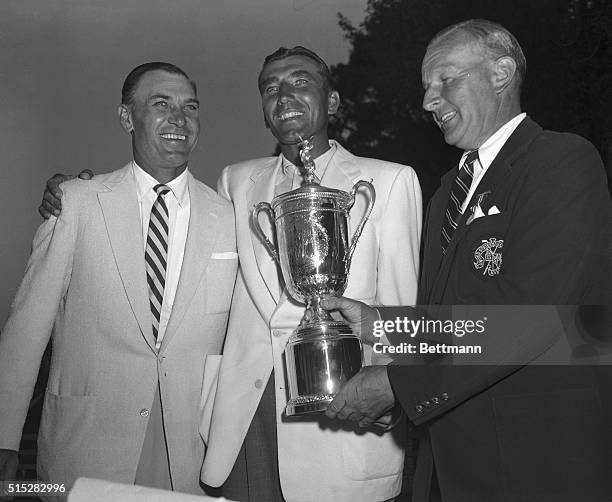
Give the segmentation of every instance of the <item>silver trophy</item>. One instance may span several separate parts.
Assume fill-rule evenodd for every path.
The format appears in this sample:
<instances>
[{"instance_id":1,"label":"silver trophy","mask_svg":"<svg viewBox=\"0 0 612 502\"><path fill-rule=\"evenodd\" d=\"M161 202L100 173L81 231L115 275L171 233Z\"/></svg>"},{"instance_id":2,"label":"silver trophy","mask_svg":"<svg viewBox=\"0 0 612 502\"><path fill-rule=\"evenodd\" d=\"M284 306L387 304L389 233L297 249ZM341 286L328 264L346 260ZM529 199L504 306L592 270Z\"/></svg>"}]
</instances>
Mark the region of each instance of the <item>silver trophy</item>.
<instances>
[{"instance_id":1,"label":"silver trophy","mask_svg":"<svg viewBox=\"0 0 612 502\"><path fill-rule=\"evenodd\" d=\"M304 182L300 188L275 197L271 203L259 202L252 211L252 227L274 259L280 264L285 283L291 296L295 299L306 304L306 311L298 327L290 336L285 350L290 399L285 407L287 416L323 411L344 383L361 369L363 362L361 341L345 322L333 319L329 313L320 307L320 299L324 296L341 296L345 290L353 252L375 201L375 189L369 181L358 181L349 192L320 186L315 180L315 165L311 154L312 142L302 139L300 155L305 171ZM349 243L347 220L359 187L367 187L370 195L368 206ZM275 223L278 251L261 229L259 218L261 212L266 212Z\"/></svg>"}]
</instances>

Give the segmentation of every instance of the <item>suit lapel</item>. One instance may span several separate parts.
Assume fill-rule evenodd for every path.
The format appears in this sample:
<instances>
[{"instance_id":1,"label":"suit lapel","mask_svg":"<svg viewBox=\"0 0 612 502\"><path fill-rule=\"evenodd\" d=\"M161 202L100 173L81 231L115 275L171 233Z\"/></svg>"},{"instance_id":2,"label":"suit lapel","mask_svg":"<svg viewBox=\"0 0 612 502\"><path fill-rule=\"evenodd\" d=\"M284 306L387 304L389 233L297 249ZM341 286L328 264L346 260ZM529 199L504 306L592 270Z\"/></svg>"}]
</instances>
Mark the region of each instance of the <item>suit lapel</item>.
<instances>
[{"instance_id":1,"label":"suit lapel","mask_svg":"<svg viewBox=\"0 0 612 502\"><path fill-rule=\"evenodd\" d=\"M337 150L326 169L321 181L321 185L349 192L355 183L361 179L361 172L355 161L355 157L346 150L340 145L336 143Z\"/></svg>"},{"instance_id":2,"label":"suit lapel","mask_svg":"<svg viewBox=\"0 0 612 502\"><path fill-rule=\"evenodd\" d=\"M177 331L204 273L208 266L216 238L217 233L224 230L218 228L218 215L215 207L208 199L205 193L201 190L193 176L189 172L188 177L188 186L190 201L190 214L187 237L182 265L172 310L160 349L160 353L164 351ZM204 305L199 305L194 308L204 308Z\"/></svg>"},{"instance_id":3,"label":"suit lapel","mask_svg":"<svg viewBox=\"0 0 612 502\"><path fill-rule=\"evenodd\" d=\"M471 211L470 209L477 201L479 195L489 191L488 198L494 200L496 190L503 185L503 181L512 169L512 165L528 148L531 143L541 131L540 127L527 116L508 139L487 170L480 182L474 194L470 200L463 215L459 218L458 225L453 235L446 252L441 258L436 278L432 287L433 295L439 299L443 294L455 251L457 247L461 242L467 231L468 227L465 223ZM453 181L456 175L456 169L454 175L445 179L443 185L444 189L441 193L446 196L442 198L445 202L436 221L439 231L437 236L431 236L438 239L441 231L441 224Z\"/></svg>"},{"instance_id":4,"label":"suit lapel","mask_svg":"<svg viewBox=\"0 0 612 502\"><path fill-rule=\"evenodd\" d=\"M435 193L432 199L428 210L425 246L423 254L423 269L421 275L419 290L419 302L425 304L430 303L430 298L433 286L436 282L442 268L442 263L446 256L442 254L441 243L441 238L442 224L450 193L451 186L456 176L457 169L454 169L443 176L439 190Z\"/></svg>"},{"instance_id":5,"label":"suit lapel","mask_svg":"<svg viewBox=\"0 0 612 502\"><path fill-rule=\"evenodd\" d=\"M337 151L326 170L321 181L321 185L327 187L350 192L355 184L360 180L371 181L364 176L360 168L356 157L336 143L337 145ZM354 236L355 231L366 212L369 199L362 190L359 190L353 206L349 211L348 228L349 233L348 238L349 246Z\"/></svg>"},{"instance_id":6,"label":"suit lapel","mask_svg":"<svg viewBox=\"0 0 612 502\"><path fill-rule=\"evenodd\" d=\"M152 330L152 324L144 259L144 244L142 240L142 232L136 185L131 172L131 163L113 174L104 183L110 191L97 194L106 225L106 229L121 280L132 310L140 328L141 334L151 349L155 351L155 342Z\"/></svg>"},{"instance_id":7,"label":"suit lapel","mask_svg":"<svg viewBox=\"0 0 612 502\"><path fill-rule=\"evenodd\" d=\"M539 125L526 116L506 142L483 177L476 192L481 193L488 191L493 192L507 174L511 169L516 160L526 152L529 146L542 130ZM471 199L470 205L475 203L474 197Z\"/></svg>"},{"instance_id":8,"label":"suit lapel","mask_svg":"<svg viewBox=\"0 0 612 502\"><path fill-rule=\"evenodd\" d=\"M477 203L479 194L488 193L488 200L495 199L495 193L498 187L503 185L503 181L510 171L515 160L523 154L527 149L529 145L542 129L530 119L527 116L519 125L513 133L508 139L483 176L474 194L467 205L465 213L461 217L446 254L452 256L452 251L462 239L466 232L468 227L465 223L471 211L471 207Z\"/></svg>"},{"instance_id":9,"label":"suit lapel","mask_svg":"<svg viewBox=\"0 0 612 502\"><path fill-rule=\"evenodd\" d=\"M255 169L251 174L251 178L252 184L246 195L247 199L247 208L250 209L260 202L271 202L274 197L276 179L282 164L281 158L279 155L272 171L269 164L266 164L259 169ZM277 265L265 246L251 228L251 235L252 243L259 274L275 304L277 303L280 297L280 287L278 278ZM260 214L259 223L265 235L272 241L275 234L275 223L265 213Z\"/></svg>"}]
</instances>

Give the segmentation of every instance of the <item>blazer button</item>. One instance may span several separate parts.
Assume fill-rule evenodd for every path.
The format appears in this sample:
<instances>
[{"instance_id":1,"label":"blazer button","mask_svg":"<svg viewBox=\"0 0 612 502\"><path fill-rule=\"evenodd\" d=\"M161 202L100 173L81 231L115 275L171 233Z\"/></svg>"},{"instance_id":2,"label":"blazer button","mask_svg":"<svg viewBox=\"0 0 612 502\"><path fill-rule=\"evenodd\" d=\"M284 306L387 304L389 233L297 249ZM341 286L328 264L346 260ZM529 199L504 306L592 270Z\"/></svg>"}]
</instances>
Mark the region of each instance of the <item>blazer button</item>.
<instances>
[{"instance_id":1,"label":"blazer button","mask_svg":"<svg viewBox=\"0 0 612 502\"><path fill-rule=\"evenodd\" d=\"M261 389L263 386L263 381L261 379L257 379L254 384L257 389Z\"/></svg>"},{"instance_id":2,"label":"blazer button","mask_svg":"<svg viewBox=\"0 0 612 502\"><path fill-rule=\"evenodd\" d=\"M449 397L448 393L442 393L441 395L441 399L445 401L449 399Z\"/></svg>"},{"instance_id":3,"label":"blazer button","mask_svg":"<svg viewBox=\"0 0 612 502\"><path fill-rule=\"evenodd\" d=\"M415 409L418 413L422 413L424 411L424 407L421 405L417 405L416 404Z\"/></svg>"},{"instance_id":4,"label":"blazer button","mask_svg":"<svg viewBox=\"0 0 612 502\"><path fill-rule=\"evenodd\" d=\"M282 336L282 330L273 330L273 336L277 338Z\"/></svg>"},{"instance_id":5,"label":"blazer button","mask_svg":"<svg viewBox=\"0 0 612 502\"><path fill-rule=\"evenodd\" d=\"M140 415L143 417L148 417L149 415L149 410L145 408L144 408L140 410Z\"/></svg>"},{"instance_id":6,"label":"blazer button","mask_svg":"<svg viewBox=\"0 0 612 502\"><path fill-rule=\"evenodd\" d=\"M425 407L430 407L432 403L428 400L426 401L424 401L423 404Z\"/></svg>"},{"instance_id":7,"label":"blazer button","mask_svg":"<svg viewBox=\"0 0 612 502\"><path fill-rule=\"evenodd\" d=\"M432 396L431 401L434 405L438 405L440 401L438 397L433 397Z\"/></svg>"}]
</instances>

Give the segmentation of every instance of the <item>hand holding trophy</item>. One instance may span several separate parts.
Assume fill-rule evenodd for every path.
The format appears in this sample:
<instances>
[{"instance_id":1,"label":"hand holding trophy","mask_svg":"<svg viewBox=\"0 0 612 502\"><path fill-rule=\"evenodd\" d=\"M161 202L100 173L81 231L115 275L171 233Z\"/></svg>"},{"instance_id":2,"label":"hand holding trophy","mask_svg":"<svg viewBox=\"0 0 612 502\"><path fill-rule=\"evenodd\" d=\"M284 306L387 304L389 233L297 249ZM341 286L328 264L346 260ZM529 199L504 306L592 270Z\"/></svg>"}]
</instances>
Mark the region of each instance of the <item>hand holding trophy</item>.
<instances>
[{"instance_id":1,"label":"hand holding trophy","mask_svg":"<svg viewBox=\"0 0 612 502\"><path fill-rule=\"evenodd\" d=\"M362 180L355 183L350 192L324 187L315 182L315 164L310 153L313 144L307 139L302 139L299 155L305 170L304 181L301 187L275 197L271 203L259 202L252 211L252 227L274 259L280 264L284 280L290 294L293 298L306 304L306 311L300 324L290 337L285 350L290 398L286 407L286 416L324 411L342 385L362 368L362 346L359 338L345 322L336 320L320 307L320 299L325 296L341 296L345 290L353 251L375 203L375 191L372 183ZM350 241L348 234L348 214L355 201L356 192L361 187L366 187L370 194L368 206ZM278 251L260 228L259 219L260 212L265 212L274 220Z\"/></svg>"}]
</instances>

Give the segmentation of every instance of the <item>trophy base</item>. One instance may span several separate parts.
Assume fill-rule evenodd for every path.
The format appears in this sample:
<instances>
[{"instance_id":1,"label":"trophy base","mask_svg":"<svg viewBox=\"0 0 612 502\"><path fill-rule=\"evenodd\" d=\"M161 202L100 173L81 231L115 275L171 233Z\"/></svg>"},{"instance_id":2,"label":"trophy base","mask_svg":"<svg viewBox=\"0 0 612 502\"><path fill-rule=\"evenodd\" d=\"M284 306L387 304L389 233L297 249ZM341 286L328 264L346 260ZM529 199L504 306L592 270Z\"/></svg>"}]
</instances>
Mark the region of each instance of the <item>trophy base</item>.
<instances>
[{"instance_id":1,"label":"trophy base","mask_svg":"<svg viewBox=\"0 0 612 502\"><path fill-rule=\"evenodd\" d=\"M290 398L286 406L285 413L288 417L325 411L328 405L343 385L360 370L363 364L362 347L361 341L344 322L332 321L320 321L316 324L298 327L290 337L285 351Z\"/></svg>"},{"instance_id":2,"label":"trophy base","mask_svg":"<svg viewBox=\"0 0 612 502\"><path fill-rule=\"evenodd\" d=\"M329 404L333 399L334 395L310 395L308 396L298 396L292 399L287 403L285 411L286 416L292 416L324 412Z\"/></svg>"}]
</instances>

